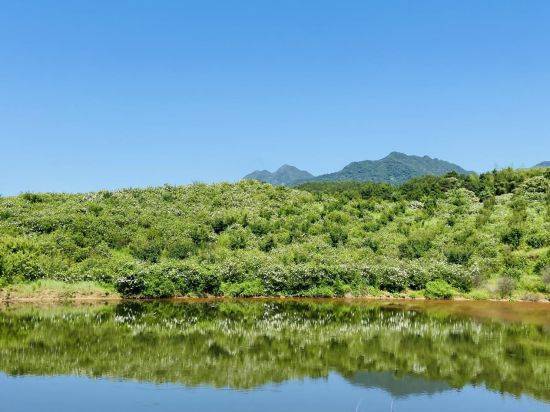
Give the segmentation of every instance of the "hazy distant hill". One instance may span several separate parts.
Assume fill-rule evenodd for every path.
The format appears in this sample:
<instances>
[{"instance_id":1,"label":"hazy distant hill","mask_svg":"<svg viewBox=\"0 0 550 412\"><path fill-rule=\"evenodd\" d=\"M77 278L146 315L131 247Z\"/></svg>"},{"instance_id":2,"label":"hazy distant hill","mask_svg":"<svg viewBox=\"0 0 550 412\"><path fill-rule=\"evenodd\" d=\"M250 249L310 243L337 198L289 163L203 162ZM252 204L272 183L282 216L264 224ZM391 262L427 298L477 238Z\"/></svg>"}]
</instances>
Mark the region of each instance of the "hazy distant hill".
<instances>
[{"instance_id":1,"label":"hazy distant hill","mask_svg":"<svg viewBox=\"0 0 550 412\"><path fill-rule=\"evenodd\" d=\"M532 167L535 167L533 168L544 167L550 167L550 161L544 161L539 163Z\"/></svg>"},{"instance_id":2,"label":"hazy distant hill","mask_svg":"<svg viewBox=\"0 0 550 412\"><path fill-rule=\"evenodd\" d=\"M284 165L272 173L266 170L255 171L245 176L244 179L256 180L277 185L291 185L299 181L307 181L314 177L312 174L306 171L302 170L290 165Z\"/></svg>"}]
</instances>

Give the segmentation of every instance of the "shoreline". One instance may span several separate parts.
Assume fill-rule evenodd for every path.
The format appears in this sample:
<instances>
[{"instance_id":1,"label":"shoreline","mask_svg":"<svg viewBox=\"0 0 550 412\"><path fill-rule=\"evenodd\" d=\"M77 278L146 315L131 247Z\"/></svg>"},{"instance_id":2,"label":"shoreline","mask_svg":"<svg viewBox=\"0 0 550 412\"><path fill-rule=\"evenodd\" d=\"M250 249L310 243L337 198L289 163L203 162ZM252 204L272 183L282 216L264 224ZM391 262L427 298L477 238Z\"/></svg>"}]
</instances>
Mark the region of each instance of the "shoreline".
<instances>
[{"instance_id":1,"label":"shoreline","mask_svg":"<svg viewBox=\"0 0 550 412\"><path fill-rule=\"evenodd\" d=\"M445 302L449 303L456 302L471 302L514 303L539 304L550 304L550 300L545 298L534 300L512 298L508 299L491 298L485 299L476 299L460 296L449 299L431 299L421 296L393 296L389 295L379 296L368 295L354 296L322 297L284 296L254 296L248 297L214 296L197 297L189 296L178 296L167 298L123 297L119 295L97 296L75 295L77 296L60 296L42 295L19 297L10 297L6 298L2 290L0 290L0 304L19 303L72 303L87 302L91 303L98 302L122 302L126 301L149 302L157 301L174 302L199 302L222 301L260 301L264 300L275 301L300 301L305 302L309 301L344 302L378 301L413 302Z\"/></svg>"},{"instance_id":2,"label":"shoreline","mask_svg":"<svg viewBox=\"0 0 550 412\"><path fill-rule=\"evenodd\" d=\"M199 297L180 297L160 299L132 298L124 298L119 296L99 297L82 296L71 299L58 299L33 297L8 300L0 300L0 312L16 310L37 310L59 308L93 308L112 307L126 304L182 304L260 304L264 303L345 306L368 306L374 308L381 308L386 307L398 310L425 312L444 315L463 316L483 321L489 321L518 322L550 326L550 302L546 300L537 302L522 300L504 300L488 299L475 301L471 299L440 300L419 298L361 296L349 297L334 297L328 298L316 297L231 297L221 296Z\"/></svg>"},{"instance_id":3,"label":"shoreline","mask_svg":"<svg viewBox=\"0 0 550 412\"><path fill-rule=\"evenodd\" d=\"M293 300L302 301L312 300L321 301L346 301L350 302L361 301L394 301L415 302L430 301L453 302L505 302L550 303L550 296L546 293L536 293L525 290L517 290L508 297L498 297L494 291L483 289L477 289L467 293L461 293L457 291L446 297L431 297L425 296L425 290L413 290L407 289L401 292L389 292L377 289L366 290L361 294L348 293L343 295L321 296L253 295L249 296L217 295L183 295L160 298L140 296L125 296L119 293L110 285L87 281L73 283L51 280L40 280L36 282L11 284L0 288L0 303L39 303L90 302L125 301L205 301L246 299L251 300L274 300L289 301Z\"/></svg>"}]
</instances>

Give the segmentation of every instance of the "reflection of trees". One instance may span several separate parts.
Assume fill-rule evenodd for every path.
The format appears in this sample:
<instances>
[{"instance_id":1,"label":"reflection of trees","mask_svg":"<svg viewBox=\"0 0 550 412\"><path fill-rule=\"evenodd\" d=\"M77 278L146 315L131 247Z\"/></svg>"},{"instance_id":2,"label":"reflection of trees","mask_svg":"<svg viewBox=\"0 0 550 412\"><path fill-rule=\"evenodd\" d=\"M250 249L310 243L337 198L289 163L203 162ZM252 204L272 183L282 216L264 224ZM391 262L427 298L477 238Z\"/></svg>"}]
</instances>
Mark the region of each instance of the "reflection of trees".
<instances>
[{"instance_id":1,"label":"reflection of trees","mask_svg":"<svg viewBox=\"0 0 550 412\"><path fill-rule=\"evenodd\" d=\"M264 301L256 302L217 302L202 303L134 303L90 308L60 307L48 309L25 308L0 311L0 370L10 374L70 374L137 379L154 382L174 382L189 385L209 385L217 387L248 388L294 378L326 376L332 370L352 380L357 380L359 371L394 372L400 376L408 375L428 381L440 381L436 386L461 387L466 384L483 384L494 390L516 394L526 393L542 399L550 399L550 336L541 326L491 322L478 322L466 317L437 312L405 310L377 305ZM382 387L388 384L372 380L368 385ZM409 385L409 393L427 390Z\"/></svg>"}]
</instances>

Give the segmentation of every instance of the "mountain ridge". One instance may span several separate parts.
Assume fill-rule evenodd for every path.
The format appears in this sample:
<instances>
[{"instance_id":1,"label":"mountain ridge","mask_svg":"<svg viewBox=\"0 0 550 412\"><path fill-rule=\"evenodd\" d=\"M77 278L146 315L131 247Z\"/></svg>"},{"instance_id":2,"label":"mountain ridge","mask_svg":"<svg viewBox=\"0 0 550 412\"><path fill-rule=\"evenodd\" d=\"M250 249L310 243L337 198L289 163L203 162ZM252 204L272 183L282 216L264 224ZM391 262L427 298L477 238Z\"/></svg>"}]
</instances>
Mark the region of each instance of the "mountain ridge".
<instances>
[{"instance_id":1,"label":"mountain ridge","mask_svg":"<svg viewBox=\"0 0 550 412\"><path fill-rule=\"evenodd\" d=\"M277 185L291 185L299 181L305 181L315 177L314 175L304 170L299 169L292 165L284 164L274 172L270 172L266 170L257 170L243 177L243 179L256 180Z\"/></svg>"},{"instance_id":2,"label":"mountain ridge","mask_svg":"<svg viewBox=\"0 0 550 412\"><path fill-rule=\"evenodd\" d=\"M244 179L251 179L279 185L295 185L308 182L331 181L361 181L384 182L394 184L401 184L412 178L427 175L441 175L451 172L462 174L471 173L460 166L437 158L432 158L426 155L422 156L410 155L394 151L382 159L357 161L350 163L340 170L332 173L315 176L308 172L289 165L284 165L273 173L266 170L255 171L245 176Z\"/></svg>"}]
</instances>

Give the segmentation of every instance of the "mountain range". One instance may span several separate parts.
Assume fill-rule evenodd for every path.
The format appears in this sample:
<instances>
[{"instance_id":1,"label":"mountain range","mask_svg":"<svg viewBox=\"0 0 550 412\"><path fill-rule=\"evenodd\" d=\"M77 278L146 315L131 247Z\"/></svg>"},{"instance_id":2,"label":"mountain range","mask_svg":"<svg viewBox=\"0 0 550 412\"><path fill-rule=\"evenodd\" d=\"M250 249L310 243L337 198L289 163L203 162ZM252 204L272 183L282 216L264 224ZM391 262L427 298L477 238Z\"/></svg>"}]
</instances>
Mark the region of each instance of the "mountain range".
<instances>
[{"instance_id":1,"label":"mountain range","mask_svg":"<svg viewBox=\"0 0 550 412\"><path fill-rule=\"evenodd\" d=\"M542 162L541 162L535 165L534 168L546 167L550 167L550 161L544 161Z\"/></svg>"},{"instance_id":2,"label":"mountain range","mask_svg":"<svg viewBox=\"0 0 550 412\"><path fill-rule=\"evenodd\" d=\"M452 171L462 174L471 173L457 165L440 159L424 156L409 155L397 152L393 152L380 160L367 160L350 163L341 170L333 173L315 176L308 172L286 164L273 173L266 170L252 172L244 177L244 179L251 179L278 185L286 185L290 186L313 181L362 181L385 182L395 184L400 184L414 177L425 175L442 175Z\"/></svg>"}]
</instances>

